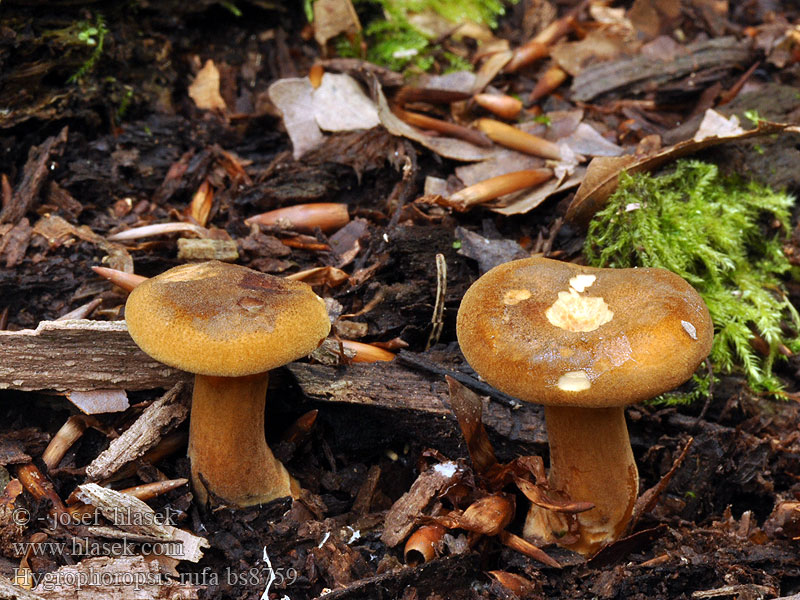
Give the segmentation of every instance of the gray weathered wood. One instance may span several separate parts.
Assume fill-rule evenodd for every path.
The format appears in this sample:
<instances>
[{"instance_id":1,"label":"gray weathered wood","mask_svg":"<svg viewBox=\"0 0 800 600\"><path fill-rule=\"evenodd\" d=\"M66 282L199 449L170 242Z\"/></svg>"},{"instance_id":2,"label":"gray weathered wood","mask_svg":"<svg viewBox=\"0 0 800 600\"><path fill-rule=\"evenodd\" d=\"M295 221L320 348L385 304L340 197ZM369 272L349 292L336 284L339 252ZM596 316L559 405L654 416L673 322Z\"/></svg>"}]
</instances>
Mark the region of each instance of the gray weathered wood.
<instances>
[{"instance_id":1,"label":"gray weathered wood","mask_svg":"<svg viewBox=\"0 0 800 600\"><path fill-rule=\"evenodd\" d=\"M599 63L583 69L574 79L571 90L572 99L580 101L588 101L604 93L624 88L629 92L641 92L694 73L709 69L722 70L749 64L751 53L749 45L730 36L716 39L702 41L687 45L685 49L686 53L667 60L658 60L642 55Z\"/></svg>"},{"instance_id":2,"label":"gray weathered wood","mask_svg":"<svg viewBox=\"0 0 800 600\"><path fill-rule=\"evenodd\" d=\"M152 359L138 348L128 334L124 321L65 320L67 321L42 321L36 330L0 331L0 389L13 389L25 391L52 390L61 392L116 388L135 390L171 387L175 382L187 375Z\"/></svg>"}]
</instances>

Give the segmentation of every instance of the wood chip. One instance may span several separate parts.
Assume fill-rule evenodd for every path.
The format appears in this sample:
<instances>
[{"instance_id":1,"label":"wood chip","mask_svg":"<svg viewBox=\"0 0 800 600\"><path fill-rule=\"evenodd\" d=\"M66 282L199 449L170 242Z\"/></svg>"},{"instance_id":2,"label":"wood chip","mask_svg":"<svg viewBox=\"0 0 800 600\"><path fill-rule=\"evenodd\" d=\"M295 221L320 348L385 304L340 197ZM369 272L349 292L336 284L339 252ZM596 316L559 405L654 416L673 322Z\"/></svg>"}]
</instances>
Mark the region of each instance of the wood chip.
<instances>
[{"instance_id":1,"label":"wood chip","mask_svg":"<svg viewBox=\"0 0 800 600\"><path fill-rule=\"evenodd\" d=\"M387 512L384 530L381 539L387 546L394 547L403 541L411 532L417 520L432 501L461 478L463 471L462 467L453 461L438 464L420 474L408 492L399 498Z\"/></svg>"},{"instance_id":2,"label":"wood chip","mask_svg":"<svg viewBox=\"0 0 800 600\"><path fill-rule=\"evenodd\" d=\"M119 539L128 540L132 543L147 541L160 541L159 552L152 553L197 563L203 556L202 548L210 547L206 539L175 527L170 522L169 514L158 514L144 502L133 496L92 483L80 485L77 496L81 501L95 506L102 515L114 524L114 528L108 527L89 527L93 534Z\"/></svg>"},{"instance_id":3,"label":"wood chip","mask_svg":"<svg viewBox=\"0 0 800 600\"><path fill-rule=\"evenodd\" d=\"M86 469L87 478L95 481L109 478L124 465L140 457L148 450L155 446L165 434L176 427L187 418L189 411L187 407L181 400L181 393L184 388L183 383L177 383L163 396L148 407L131 427L126 430L120 437L112 441L108 449L101 453Z\"/></svg>"},{"instance_id":4,"label":"wood chip","mask_svg":"<svg viewBox=\"0 0 800 600\"><path fill-rule=\"evenodd\" d=\"M236 241L229 240L181 238L177 240L178 254L178 260L186 262L191 261L199 261L216 260L226 262L235 262L239 257Z\"/></svg>"}]
</instances>

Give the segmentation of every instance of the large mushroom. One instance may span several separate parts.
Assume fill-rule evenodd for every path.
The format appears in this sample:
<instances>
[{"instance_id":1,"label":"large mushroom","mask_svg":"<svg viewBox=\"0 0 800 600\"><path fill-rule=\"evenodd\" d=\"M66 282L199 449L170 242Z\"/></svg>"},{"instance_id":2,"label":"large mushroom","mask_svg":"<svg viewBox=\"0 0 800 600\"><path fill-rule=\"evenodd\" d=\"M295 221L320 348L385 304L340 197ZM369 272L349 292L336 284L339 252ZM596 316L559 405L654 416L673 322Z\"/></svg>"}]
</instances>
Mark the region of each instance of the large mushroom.
<instances>
[{"instance_id":1,"label":"large mushroom","mask_svg":"<svg viewBox=\"0 0 800 600\"><path fill-rule=\"evenodd\" d=\"M300 487L272 453L265 440L264 412L269 370L309 354L323 342L331 327L324 303L307 284L271 276L240 266L213 261L179 266L142 282L131 292L126 305L126 321L131 337L146 353L163 363L195 374L190 426L189 454L193 487L199 500L205 504L210 493L229 504L241 507L263 503L284 496L298 497Z\"/></svg>"},{"instance_id":2,"label":"large mushroom","mask_svg":"<svg viewBox=\"0 0 800 600\"><path fill-rule=\"evenodd\" d=\"M540 258L529 258L503 264L487 272L472 285L463 298L457 317L457 336L466 361L491 385L522 400L544 404L550 451L550 485L564 492L574 501L592 502L594 508L578 515L578 539L563 545L588 556L621 535L629 523L638 490L638 473L631 450L623 407L654 397L686 381L710 351L714 327L703 299L685 280L664 269L600 269ZM529 513L524 532L526 537L543 543L557 541L565 532L565 522L556 514L534 506Z\"/></svg>"}]
</instances>

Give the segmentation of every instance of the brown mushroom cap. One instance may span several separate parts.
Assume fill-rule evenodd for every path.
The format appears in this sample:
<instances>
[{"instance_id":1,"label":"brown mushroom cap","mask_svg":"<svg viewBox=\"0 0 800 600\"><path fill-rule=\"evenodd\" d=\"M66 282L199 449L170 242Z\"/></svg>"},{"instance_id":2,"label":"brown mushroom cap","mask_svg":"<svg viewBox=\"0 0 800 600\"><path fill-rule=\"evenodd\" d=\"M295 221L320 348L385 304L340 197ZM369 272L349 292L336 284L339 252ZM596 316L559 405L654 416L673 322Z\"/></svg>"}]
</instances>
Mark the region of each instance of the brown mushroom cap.
<instances>
[{"instance_id":1,"label":"brown mushroom cap","mask_svg":"<svg viewBox=\"0 0 800 600\"><path fill-rule=\"evenodd\" d=\"M714 329L707 307L698 293L678 275L663 269L599 269L537 257L508 262L490 270L472 285L463 298L457 317L458 340L467 362L491 385L522 400L557 406L602 407L622 406L651 398L686 381L710 351Z\"/></svg>"},{"instance_id":2,"label":"brown mushroom cap","mask_svg":"<svg viewBox=\"0 0 800 600\"><path fill-rule=\"evenodd\" d=\"M330 323L324 303L307 284L268 275L240 266L214 261L183 265L171 269L138 285L130 294L126 306L126 320L131 337L147 353L158 361L185 371L207 375L234 377L264 372L295 360L312 352L326 337L330 329Z\"/></svg>"}]
</instances>

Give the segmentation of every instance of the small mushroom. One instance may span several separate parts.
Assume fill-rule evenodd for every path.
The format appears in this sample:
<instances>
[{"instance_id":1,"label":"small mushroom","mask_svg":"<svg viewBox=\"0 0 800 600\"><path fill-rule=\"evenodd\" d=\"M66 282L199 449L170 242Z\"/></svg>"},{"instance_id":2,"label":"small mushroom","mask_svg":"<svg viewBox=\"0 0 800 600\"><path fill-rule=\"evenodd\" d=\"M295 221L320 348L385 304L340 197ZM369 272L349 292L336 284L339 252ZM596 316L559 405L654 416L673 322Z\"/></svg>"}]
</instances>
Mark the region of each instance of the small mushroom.
<instances>
[{"instance_id":1,"label":"small mushroom","mask_svg":"<svg viewBox=\"0 0 800 600\"><path fill-rule=\"evenodd\" d=\"M191 464L192 484L199 500L205 504L209 492L233 506L248 506L287 496L297 497L300 488L266 445L264 429L264 410L269 370L311 353L328 335L330 323L324 303L307 284L263 274L241 266L212 261L178 266L141 283L131 292L126 305L126 321L131 337L146 353L163 363L195 374L188 453Z\"/></svg>"},{"instance_id":2,"label":"small mushroom","mask_svg":"<svg viewBox=\"0 0 800 600\"><path fill-rule=\"evenodd\" d=\"M654 397L686 381L710 351L714 328L707 308L698 293L684 279L665 269L600 269L540 258L531 258L504 263L486 273L470 287L463 299L457 317L457 336L466 361L491 385L522 400L544 404L550 449L550 484L563 491L574 501L592 502L595 508L578 514L578 539L567 547L588 556L620 536L628 525L638 492L638 473L632 454L624 414L624 406ZM568 528L561 515L534 506L529 513L524 531L525 537L540 543L557 542Z\"/></svg>"}]
</instances>

